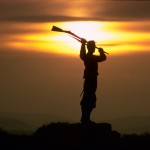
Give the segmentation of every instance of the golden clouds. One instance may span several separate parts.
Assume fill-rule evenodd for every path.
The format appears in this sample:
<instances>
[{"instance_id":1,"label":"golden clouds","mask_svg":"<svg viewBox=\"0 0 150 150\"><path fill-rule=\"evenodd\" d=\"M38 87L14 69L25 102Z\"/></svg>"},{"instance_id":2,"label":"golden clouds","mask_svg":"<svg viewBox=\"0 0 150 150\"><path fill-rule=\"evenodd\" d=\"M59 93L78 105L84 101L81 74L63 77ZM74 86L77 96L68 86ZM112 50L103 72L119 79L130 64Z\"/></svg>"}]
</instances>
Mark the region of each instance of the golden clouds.
<instances>
[{"instance_id":1,"label":"golden clouds","mask_svg":"<svg viewBox=\"0 0 150 150\"><path fill-rule=\"evenodd\" d=\"M4 28L6 32L2 32L3 38L1 41L1 47L5 49L10 49L12 48L17 50L32 51L37 51L54 53L74 55L78 55L80 47L80 43L65 33L55 32L51 31L52 26L55 25L65 30L69 30L79 36L88 40L95 40L98 47L103 47L106 51L112 55L117 54L121 54L136 51L149 51L149 37L150 33L149 29L144 27L149 25L150 22L138 22L138 24L135 22L106 22L86 21L84 22L80 21L75 22L64 22L42 23L17 23L12 26L11 30L9 29L9 25Z\"/></svg>"}]
</instances>

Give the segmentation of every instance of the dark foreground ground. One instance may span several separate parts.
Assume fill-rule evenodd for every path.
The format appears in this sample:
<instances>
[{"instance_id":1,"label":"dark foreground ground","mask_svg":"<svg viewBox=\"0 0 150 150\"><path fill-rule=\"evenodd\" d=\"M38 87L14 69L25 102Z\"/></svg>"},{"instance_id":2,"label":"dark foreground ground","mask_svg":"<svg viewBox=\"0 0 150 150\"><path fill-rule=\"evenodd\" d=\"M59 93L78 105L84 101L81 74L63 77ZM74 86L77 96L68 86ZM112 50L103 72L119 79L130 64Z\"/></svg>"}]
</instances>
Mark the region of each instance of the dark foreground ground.
<instances>
[{"instance_id":1,"label":"dark foreground ground","mask_svg":"<svg viewBox=\"0 0 150 150\"><path fill-rule=\"evenodd\" d=\"M150 150L150 134L138 135L134 134L126 135L122 135L116 131L112 130L111 124L107 123L96 123L84 126L83 125L82 127L80 123L71 124L65 123L52 123L48 125L44 125L38 129L31 135L21 135L9 134L6 132L2 130L0 130L0 150L12 149L15 150L63 150L61 149L68 150L114 150L112 149L118 150L116 149L123 150Z\"/></svg>"}]
</instances>

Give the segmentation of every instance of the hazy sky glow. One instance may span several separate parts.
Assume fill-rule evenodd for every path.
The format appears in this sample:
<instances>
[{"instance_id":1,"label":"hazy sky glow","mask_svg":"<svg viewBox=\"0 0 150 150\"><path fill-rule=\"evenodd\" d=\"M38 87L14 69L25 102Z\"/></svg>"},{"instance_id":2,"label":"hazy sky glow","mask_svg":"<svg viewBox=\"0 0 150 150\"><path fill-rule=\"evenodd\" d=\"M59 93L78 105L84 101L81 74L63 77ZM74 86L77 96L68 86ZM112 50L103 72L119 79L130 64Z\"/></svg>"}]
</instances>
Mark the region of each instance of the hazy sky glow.
<instances>
[{"instance_id":1,"label":"hazy sky glow","mask_svg":"<svg viewBox=\"0 0 150 150\"><path fill-rule=\"evenodd\" d=\"M76 34L88 40L95 40L97 45L104 48L109 53L107 61L100 65L99 88L97 92L98 99L97 108L93 114L96 120L101 120L98 118L104 118L118 117L128 115L150 115L149 102L150 73L149 68L150 63L149 59L150 55L150 1L136 0L73 0L31 0L0 0L0 33L1 37L0 44L0 78L1 82L0 87L0 111L7 112L39 112L55 114L78 121L80 116L80 94L82 87L83 64L79 58L80 43L65 33L61 33L50 31L53 25L57 26L66 30L70 30Z\"/></svg>"},{"instance_id":2,"label":"hazy sky glow","mask_svg":"<svg viewBox=\"0 0 150 150\"><path fill-rule=\"evenodd\" d=\"M9 0L7 1L1 1L0 10L0 21L1 19L0 31L3 38L0 42L2 49L11 49L12 47L17 50L21 49L27 51L48 51L53 53L76 54L78 53L79 43L75 41L69 37L65 34L58 33L54 33L50 32L53 25L63 28L67 30L70 30L76 34L87 39L93 39L97 42L98 46L103 46L109 53L114 54L119 54L123 52L130 52L138 50L147 51L149 50L150 20L149 15L150 11L149 7L150 1L88 1L83 0L77 1L75 0L71 1L59 0L53 1L43 0L27 1ZM61 50L59 44L61 47L65 47L65 49Z\"/></svg>"},{"instance_id":3,"label":"hazy sky glow","mask_svg":"<svg viewBox=\"0 0 150 150\"><path fill-rule=\"evenodd\" d=\"M80 45L77 41L68 35L64 33L57 32L51 31L52 26L54 25L66 30L70 30L81 37L85 38L88 40L94 40L97 42L97 46L103 47L109 53L113 54L117 54L135 51L149 51L149 38L150 32L148 28L150 24L148 21L142 22L105 22L91 21L79 22L64 22L42 23L13 23L10 29L10 24L6 25L5 23L0 24L2 30L3 38L1 41L1 47L7 49L13 48L17 50L21 49L27 51L36 51L66 54L73 54L77 55ZM60 45L65 48L60 50Z\"/></svg>"}]
</instances>

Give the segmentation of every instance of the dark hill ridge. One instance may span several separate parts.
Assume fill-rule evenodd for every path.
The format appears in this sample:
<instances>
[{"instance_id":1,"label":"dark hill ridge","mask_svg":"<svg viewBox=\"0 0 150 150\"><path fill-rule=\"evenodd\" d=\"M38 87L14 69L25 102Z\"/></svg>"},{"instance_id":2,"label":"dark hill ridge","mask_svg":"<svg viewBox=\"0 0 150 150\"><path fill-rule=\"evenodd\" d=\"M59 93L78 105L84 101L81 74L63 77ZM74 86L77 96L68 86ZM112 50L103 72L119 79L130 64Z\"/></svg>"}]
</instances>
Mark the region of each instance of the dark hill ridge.
<instances>
[{"instance_id":1,"label":"dark hill ridge","mask_svg":"<svg viewBox=\"0 0 150 150\"><path fill-rule=\"evenodd\" d=\"M8 131L9 132L20 131L24 132L22 131L31 131L35 130L35 127L34 126L30 124L15 118L9 117L0 116L0 127Z\"/></svg>"},{"instance_id":2,"label":"dark hill ridge","mask_svg":"<svg viewBox=\"0 0 150 150\"><path fill-rule=\"evenodd\" d=\"M122 134L134 134L132 133L138 134L142 134L146 132L150 133L150 116L128 116L124 117L112 119L107 120L107 122L111 123L113 127L113 129L117 130L118 131Z\"/></svg>"},{"instance_id":3,"label":"dark hill ridge","mask_svg":"<svg viewBox=\"0 0 150 150\"><path fill-rule=\"evenodd\" d=\"M0 127L7 131L12 131L12 130L19 133L33 132L37 129L44 124L48 124L54 122L68 122L70 123L75 121L72 121L70 122L71 119L67 118L63 118L60 116L48 114L32 113L34 114L26 113L2 113L1 111L0 116ZM134 134L132 133L138 134L142 134L146 132L149 132L150 134L150 116L127 116L125 117L109 119L102 120L104 119L102 119L96 122L110 122L114 130L116 130L122 134Z\"/></svg>"},{"instance_id":4,"label":"dark hill ridge","mask_svg":"<svg viewBox=\"0 0 150 150\"><path fill-rule=\"evenodd\" d=\"M53 123L45 125L44 125L36 130L32 135L21 135L9 134L1 129L0 134L0 149L13 149L34 150L59 150L63 149L68 150L121 150L135 149L140 150L149 150L150 148L150 134L141 135L131 134L126 135L122 135L118 132L113 130L111 124L109 123L92 123L84 126L79 123L73 123L71 124L63 122L59 122L57 123Z\"/></svg>"},{"instance_id":5,"label":"dark hill ridge","mask_svg":"<svg viewBox=\"0 0 150 150\"><path fill-rule=\"evenodd\" d=\"M7 113L9 112L2 113L1 111L0 116L0 127L9 132L21 132L19 133L33 132L38 128L44 124L47 124L51 122L57 122L58 120L62 122L64 122L64 120L68 120L55 115L47 114L33 113Z\"/></svg>"}]
</instances>

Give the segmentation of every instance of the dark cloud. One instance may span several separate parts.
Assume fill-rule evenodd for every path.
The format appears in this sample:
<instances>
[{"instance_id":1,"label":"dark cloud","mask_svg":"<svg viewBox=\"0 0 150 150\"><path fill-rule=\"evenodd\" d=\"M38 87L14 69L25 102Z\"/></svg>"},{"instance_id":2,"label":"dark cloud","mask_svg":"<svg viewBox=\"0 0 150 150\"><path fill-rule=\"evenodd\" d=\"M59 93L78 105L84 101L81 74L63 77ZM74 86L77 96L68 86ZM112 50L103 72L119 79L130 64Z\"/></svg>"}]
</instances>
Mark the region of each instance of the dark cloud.
<instances>
[{"instance_id":1,"label":"dark cloud","mask_svg":"<svg viewBox=\"0 0 150 150\"><path fill-rule=\"evenodd\" d=\"M38 21L43 20L43 17L47 18L47 16L60 15L66 14L65 13L65 9L67 8L67 4L69 3L64 3L60 0L60 1L57 0L48 2L47 0L42 0L44 1L39 0L35 0L30 2L30 1L26 0L28 1L21 0L23 1L14 0L10 1L11 0L1 3L0 8L0 20L11 21L17 21L20 19L21 19L20 21L31 21L30 18L33 18L32 22L33 21L34 23L34 19L35 17L35 21L38 20ZM38 17L40 19L37 19ZM28 18L30 19L27 19Z\"/></svg>"},{"instance_id":2,"label":"dark cloud","mask_svg":"<svg viewBox=\"0 0 150 150\"><path fill-rule=\"evenodd\" d=\"M150 0L149 2L147 1L143 2L145 1L138 2L134 1L127 1L129 2L123 1L118 1L116 2L110 1L108 2L102 2L101 5L100 4L98 8L98 4L92 12L92 16L96 16L94 17L97 18L102 17L104 19L102 20L115 21L131 21L146 20L150 20L149 13L150 15Z\"/></svg>"},{"instance_id":3,"label":"dark cloud","mask_svg":"<svg viewBox=\"0 0 150 150\"><path fill-rule=\"evenodd\" d=\"M46 15L34 15L36 16L32 15L34 16L16 16L6 17L8 18L4 17L1 17L1 20L4 21L8 21L23 22L49 22L53 21L51 22L64 21L71 21L80 20L78 21L83 20L90 20L94 18L77 17L66 16L62 16Z\"/></svg>"},{"instance_id":4,"label":"dark cloud","mask_svg":"<svg viewBox=\"0 0 150 150\"><path fill-rule=\"evenodd\" d=\"M84 0L78 1L67 1L63 0L49 1L45 0L41 1L42 0L36 0L31 2L27 0L28 1L12 1L8 0L10 1L2 2L0 4L0 20L3 21L7 21L28 22L40 22L61 21L69 21L84 20L82 21L89 20L110 21L125 21L150 20L149 13L150 15L150 1L136 1L129 0L124 1L120 0L104 1L88 1L88 2Z\"/></svg>"}]
</instances>

